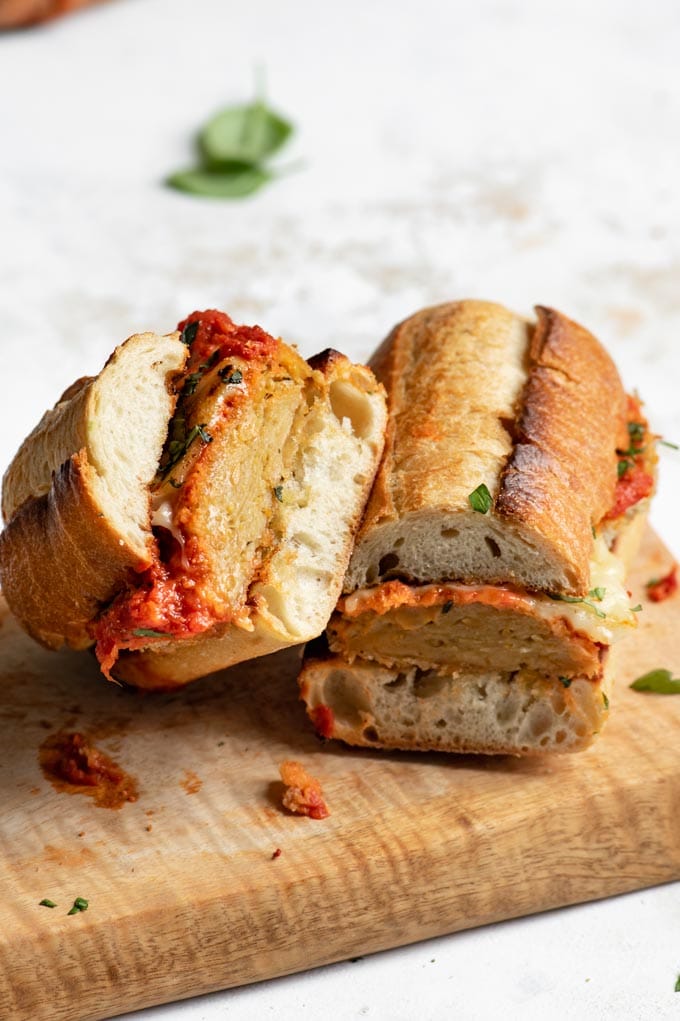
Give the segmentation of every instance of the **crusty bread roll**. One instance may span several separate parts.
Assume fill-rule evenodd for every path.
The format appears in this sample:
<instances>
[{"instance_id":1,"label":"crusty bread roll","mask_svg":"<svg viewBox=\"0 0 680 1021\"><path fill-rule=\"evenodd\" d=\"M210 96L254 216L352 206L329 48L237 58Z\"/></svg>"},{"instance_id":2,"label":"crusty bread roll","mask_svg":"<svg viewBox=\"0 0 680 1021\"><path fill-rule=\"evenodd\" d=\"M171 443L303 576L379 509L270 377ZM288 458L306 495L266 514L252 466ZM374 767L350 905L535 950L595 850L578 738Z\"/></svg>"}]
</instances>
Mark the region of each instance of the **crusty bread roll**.
<instances>
[{"instance_id":1,"label":"crusty bread roll","mask_svg":"<svg viewBox=\"0 0 680 1021\"><path fill-rule=\"evenodd\" d=\"M310 655L306 656L300 676L300 691L319 734L327 738L337 738L353 745L391 749L523 755L533 755L553 751L577 751L589 746L608 718L611 681L603 663L597 678L576 677L562 683L546 677L542 672L492 670L470 673L452 673L414 668L390 669L360 658L350 662L339 656Z\"/></svg>"},{"instance_id":2,"label":"crusty bread roll","mask_svg":"<svg viewBox=\"0 0 680 1021\"><path fill-rule=\"evenodd\" d=\"M636 399L627 398L611 359L591 334L556 311L540 307L535 325L490 302L465 301L423 310L394 329L370 363L388 391L389 419L384 453L339 601L326 631L327 652L309 655L301 677L301 692L316 723L327 709L325 734L358 744L524 754L582 747L599 731L608 694L603 669L607 647L637 624L625 585L626 569L638 543L655 476L654 442ZM485 688L483 699L474 694L474 686Z\"/></svg>"},{"instance_id":3,"label":"crusty bread roll","mask_svg":"<svg viewBox=\"0 0 680 1021\"><path fill-rule=\"evenodd\" d=\"M423 582L453 579L494 584L513 580L527 588L584 596L588 585L592 532L612 505L616 480L617 448L626 448L625 395L613 361L590 333L557 312L539 307L537 326L499 306L481 301L463 301L424 310L394 328L370 363L388 391L390 416L385 451L346 579L345 592L399 576ZM483 483L494 499L491 514L477 514L470 506L469 495Z\"/></svg>"},{"instance_id":4,"label":"crusty bread roll","mask_svg":"<svg viewBox=\"0 0 680 1021\"><path fill-rule=\"evenodd\" d=\"M384 394L371 372L333 351L306 362L293 349L256 327L238 327L224 314L211 311L192 314L175 334L163 338L150 334L132 338L118 349L98 378L73 387L24 443L4 478L3 509L7 526L0 540L0 576L7 601L28 631L47 646L94 644L105 674L145 687L172 687L213 670L314 637L322 631L339 594L356 530L380 456L386 419Z\"/></svg>"}]
</instances>

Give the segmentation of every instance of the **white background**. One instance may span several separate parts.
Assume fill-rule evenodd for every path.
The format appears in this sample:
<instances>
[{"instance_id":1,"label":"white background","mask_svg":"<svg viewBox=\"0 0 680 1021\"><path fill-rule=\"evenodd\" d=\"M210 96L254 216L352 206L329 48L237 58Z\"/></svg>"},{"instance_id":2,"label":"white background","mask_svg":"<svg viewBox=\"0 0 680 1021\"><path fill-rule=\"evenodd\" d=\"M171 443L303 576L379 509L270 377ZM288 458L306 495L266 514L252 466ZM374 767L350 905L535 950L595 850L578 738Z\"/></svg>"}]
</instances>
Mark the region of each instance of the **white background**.
<instances>
[{"instance_id":1,"label":"white background","mask_svg":"<svg viewBox=\"0 0 680 1021\"><path fill-rule=\"evenodd\" d=\"M680 157L680 8L676 2L504 0L341 3L195 0L118 0L43 28L0 36L0 468L4 469L24 434L74 377L97 371L114 345L136 330L170 330L187 311L214 306L299 344L304 355L331 345L364 359L395 321L425 304L467 296L493 298L527 314L534 303L552 304L591 328L613 352L628 386L640 388L656 430L680 441ZM484 1019L489 1018L644 1019L680 1016L680 995L672 992L680 966L680 885L477 930L309 973L133 1015L151 1021L265 1018ZM270 101L295 120L297 134L279 163L298 167L253 199L230 203L190 198L162 187L164 175L189 163L194 129L223 104L250 98L257 65L265 68ZM675 544L680 454L665 453L653 521L668 543Z\"/></svg>"}]
</instances>

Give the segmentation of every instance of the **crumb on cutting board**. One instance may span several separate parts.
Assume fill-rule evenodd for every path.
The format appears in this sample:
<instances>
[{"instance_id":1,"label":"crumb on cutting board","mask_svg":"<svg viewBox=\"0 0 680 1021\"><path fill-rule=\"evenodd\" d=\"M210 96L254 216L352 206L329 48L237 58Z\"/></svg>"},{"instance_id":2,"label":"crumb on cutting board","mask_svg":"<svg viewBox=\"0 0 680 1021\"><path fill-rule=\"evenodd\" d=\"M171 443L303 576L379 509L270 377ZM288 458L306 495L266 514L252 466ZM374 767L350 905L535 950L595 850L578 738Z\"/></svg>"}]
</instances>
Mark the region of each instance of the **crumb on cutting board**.
<instances>
[{"instance_id":1,"label":"crumb on cutting board","mask_svg":"<svg viewBox=\"0 0 680 1021\"><path fill-rule=\"evenodd\" d=\"M279 768L281 778L286 788L283 798L283 806L291 812L297 814L306 815L314 819L325 819L330 813L323 796L321 786L318 780L307 773L302 764L294 760L285 760Z\"/></svg>"}]
</instances>

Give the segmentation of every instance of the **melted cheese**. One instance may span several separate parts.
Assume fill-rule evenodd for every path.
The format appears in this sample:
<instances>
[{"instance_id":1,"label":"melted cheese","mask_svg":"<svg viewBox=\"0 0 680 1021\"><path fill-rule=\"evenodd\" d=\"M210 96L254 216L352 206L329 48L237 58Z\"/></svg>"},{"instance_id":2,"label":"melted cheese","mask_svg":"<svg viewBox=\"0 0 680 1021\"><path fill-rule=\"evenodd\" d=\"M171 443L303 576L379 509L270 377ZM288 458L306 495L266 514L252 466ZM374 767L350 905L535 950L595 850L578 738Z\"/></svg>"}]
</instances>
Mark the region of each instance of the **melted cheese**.
<instances>
[{"instance_id":1,"label":"melted cheese","mask_svg":"<svg viewBox=\"0 0 680 1021\"><path fill-rule=\"evenodd\" d=\"M443 603L459 594L462 602L477 601L472 598L477 593L479 602L508 609L516 608L548 621L565 620L573 631L603 645L610 645L628 628L636 626L637 621L630 607L628 594L624 584L624 564L611 553L602 537L595 540L590 566L590 589L604 589L602 600L589 596L584 597L584 601L572 602L501 586L474 586L455 583L447 583L436 585L412 586L390 583L374 588L361 589L345 598L342 609L347 616L354 617L369 611L384 613L403 605ZM498 599L504 592L508 599ZM382 588L384 598L379 597Z\"/></svg>"}]
</instances>

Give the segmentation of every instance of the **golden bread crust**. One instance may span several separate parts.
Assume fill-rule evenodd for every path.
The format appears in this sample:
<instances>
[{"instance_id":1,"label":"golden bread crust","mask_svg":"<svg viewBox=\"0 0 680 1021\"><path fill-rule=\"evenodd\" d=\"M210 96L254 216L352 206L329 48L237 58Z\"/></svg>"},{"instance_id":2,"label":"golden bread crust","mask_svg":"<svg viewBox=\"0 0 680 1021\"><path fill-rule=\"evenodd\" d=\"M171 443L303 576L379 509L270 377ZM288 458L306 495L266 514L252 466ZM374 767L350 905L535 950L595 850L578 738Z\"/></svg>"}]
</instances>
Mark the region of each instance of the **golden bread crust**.
<instances>
[{"instance_id":1,"label":"golden bread crust","mask_svg":"<svg viewBox=\"0 0 680 1021\"><path fill-rule=\"evenodd\" d=\"M508 522L546 537L567 564L572 594L587 594L593 530L612 506L617 477L617 448L625 449L627 444L626 421L626 396L613 361L591 333L559 312L537 306L538 323L530 343L528 377L516 430L516 443L503 473L494 511Z\"/></svg>"},{"instance_id":2,"label":"golden bread crust","mask_svg":"<svg viewBox=\"0 0 680 1021\"><path fill-rule=\"evenodd\" d=\"M57 469L48 494L24 501L0 536L0 561L3 594L22 625L41 644L56 649L65 643L74 648L85 648L92 644L87 627L100 607L127 578L130 572L144 570L151 562L151 533L146 557L121 539L120 534L110 523L93 493L92 482L93 470L88 461L86 449L82 449Z\"/></svg>"}]
</instances>

